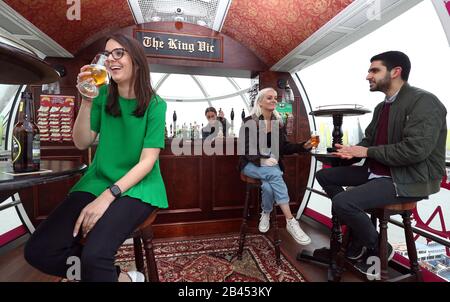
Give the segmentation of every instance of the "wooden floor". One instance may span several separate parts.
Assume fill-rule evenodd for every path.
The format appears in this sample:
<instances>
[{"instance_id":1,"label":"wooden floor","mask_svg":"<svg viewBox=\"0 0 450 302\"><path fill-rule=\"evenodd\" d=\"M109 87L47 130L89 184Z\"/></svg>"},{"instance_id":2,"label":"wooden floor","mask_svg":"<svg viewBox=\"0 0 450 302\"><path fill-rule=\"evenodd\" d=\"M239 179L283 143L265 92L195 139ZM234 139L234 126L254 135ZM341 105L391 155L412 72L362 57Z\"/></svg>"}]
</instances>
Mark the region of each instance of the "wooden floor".
<instances>
[{"instance_id":1,"label":"wooden floor","mask_svg":"<svg viewBox=\"0 0 450 302\"><path fill-rule=\"evenodd\" d=\"M303 262L296 261L296 255L304 248L311 250L329 245L329 234L324 230L318 227L314 227L306 222L302 222L301 225L305 232L311 237L312 241L310 245L304 247L297 244L287 232L285 228L280 228L280 236L282 241L281 248L283 254L301 273L307 281L314 282L323 282L327 281L327 268L326 266ZM28 264L23 257L23 244L18 247L0 256L0 282L58 282L59 278L47 275L40 272L35 269ZM342 281L360 281L357 277L348 272L344 272ZM259 232L254 228L250 228L249 232L254 233ZM268 233L269 239L272 235L270 229Z\"/></svg>"},{"instance_id":2,"label":"wooden floor","mask_svg":"<svg viewBox=\"0 0 450 302\"><path fill-rule=\"evenodd\" d=\"M60 278L44 274L30 266L25 260L23 256L23 252L24 244L14 249L1 256L0 257L0 282L58 282Z\"/></svg>"}]
</instances>

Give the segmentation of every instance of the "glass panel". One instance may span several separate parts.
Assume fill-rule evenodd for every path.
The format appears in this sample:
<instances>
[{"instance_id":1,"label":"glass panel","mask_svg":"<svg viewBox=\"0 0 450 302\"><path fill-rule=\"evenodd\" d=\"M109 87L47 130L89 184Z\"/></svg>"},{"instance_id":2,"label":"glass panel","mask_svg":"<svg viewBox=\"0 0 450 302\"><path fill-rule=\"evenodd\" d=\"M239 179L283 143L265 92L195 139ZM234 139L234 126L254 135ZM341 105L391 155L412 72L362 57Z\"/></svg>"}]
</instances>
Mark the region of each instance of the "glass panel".
<instances>
[{"instance_id":1,"label":"glass panel","mask_svg":"<svg viewBox=\"0 0 450 302\"><path fill-rule=\"evenodd\" d=\"M371 110L385 97L381 92L373 93L369 91L368 83L365 79L370 62L372 56L387 50L398 49L408 54L412 62L412 69L409 84L433 92L446 106L450 97L450 90L447 85L448 79L445 71L450 70L450 51L446 37L431 1L424 1L360 40L317 63L299 72L299 76L303 83L307 92L313 109L319 106L334 104L359 104ZM440 193L432 196L427 200L419 203L419 213L426 221L437 207L441 206L446 228L450 229L450 208L448 190L442 189ZM344 143L353 144L358 143L363 131L371 120L372 113L357 117L345 117L343 123ZM316 124L322 136L321 147L331 146L331 131L333 127L331 118L316 118ZM313 194L308 206L313 209L319 209L323 215L329 215L331 211L323 209L318 198ZM450 161L450 132L448 132L447 141L447 161ZM447 126L450 125L450 114L447 114ZM436 220L430 224L439 224ZM314 188L319 187L316 181Z\"/></svg>"},{"instance_id":2,"label":"glass panel","mask_svg":"<svg viewBox=\"0 0 450 302\"><path fill-rule=\"evenodd\" d=\"M156 88L156 86L160 80L165 74L166 73L157 73L151 72L150 78L152 87L155 88Z\"/></svg>"},{"instance_id":3,"label":"glass panel","mask_svg":"<svg viewBox=\"0 0 450 302\"><path fill-rule=\"evenodd\" d=\"M175 74L171 74L165 81L158 91L159 95L164 98L180 99L193 98L205 98L202 92L195 81L189 75Z\"/></svg>"},{"instance_id":4,"label":"glass panel","mask_svg":"<svg viewBox=\"0 0 450 302\"><path fill-rule=\"evenodd\" d=\"M418 257L418 262L421 268L428 270L447 281L450 281L450 252L442 245L432 241L427 241L422 237L418 237L415 243ZM392 224L388 224L388 234L389 242L393 247L396 253L408 259L409 257L407 250L404 233L403 229ZM408 261L406 264L409 265Z\"/></svg>"},{"instance_id":5,"label":"glass panel","mask_svg":"<svg viewBox=\"0 0 450 302\"><path fill-rule=\"evenodd\" d=\"M233 86L227 79L223 77L211 76L197 76L198 79L202 84L210 97L213 96L217 96L229 94L237 91ZM216 104L212 105L216 106Z\"/></svg>"},{"instance_id":6,"label":"glass panel","mask_svg":"<svg viewBox=\"0 0 450 302\"><path fill-rule=\"evenodd\" d=\"M251 79L245 78L231 78L239 85L240 89L250 88L252 83L251 84Z\"/></svg>"},{"instance_id":7,"label":"glass panel","mask_svg":"<svg viewBox=\"0 0 450 302\"><path fill-rule=\"evenodd\" d=\"M9 107L8 105L10 101L12 101L13 98L16 94L19 87L19 85L8 85L0 84L0 111L2 116L4 117L9 111Z\"/></svg>"},{"instance_id":8,"label":"glass panel","mask_svg":"<svg viewBox=\"0 0 450 302\"><path fill-rule=\"evenodd\" d=\"M450 69L450 53L447 40L431 1L423 1L402 15L352 45L309 67L299 73L314 109L318 106L333 104L360 104L371 110L385 97L382 93L370 93L365 79L372 55L389 50L401 50L408 54L412 63L412 70L409 82L413 85L429 91L436 95L447 107L450 91L447 84L448 78L446 71ZM429 197L429 200L419 201L414 223L416 227L424 229L444 238L450 239L450 205L448 201L450 197L450 186L449 181L446 176L442 182L440 192ZM450 281L450 251L440 244L429 242L423 237L419 237L416 242L420 262L421 266ZM365 129L371 119L372 113L356 118L344 118L343 128L344 134L344 143L353 144L358 142L362 131L357 129L359 120L361 129ZM389 241L400 254L407 256L405 244L404 230L390 223L389 228ZM331 118L317 118L316 123L323 136L323 147L331 145L330 133L332 128ZM331 204L325 203L322 198L313 193L308 207L330 217L330 209L325 208ZM447 140L447 161L450 161L450 131ZM447 126L450 125L450 115L447 113ZM400 216L393 216L394 220L401 220ZM326 83L326 89L321 85L317 83ZM450 175L450 167L447 167L447 175ZM314 187L321 189L316 181Z\"/></svg>"},{"instance_id":9,"label":"glass panel","mask_svg":"<svg viewBox=\"0 0 450 302\"><path fill-rule=\"evenodd\" d=\"M185 123L189 128L190 124L206 125L207 121L204 113L206 108L211 105L215 107L218 112L221 108L224 111L225 117L231 124L231 110L234 109L234 132L237 137L241 123L241 113L243 108L247 116L249 113L241 96L236 96L217 100L207 101L200 101L205 98L199 86L190 75L171 74L163 83L157 93L168 100L168 105L166 119L166 124L168 132L170 132L170 125L173 124L173 114L175 110L177 114L177 126L181 127ZM233 86L227 78L223 77L201 76L196 76L202 86L207 92L209 97L218 97L231 94L239 90ZM239 84L244 85L240 90L244 89L250 87L251 79L239 79ZM157 74L152 73L152 80L155 85L164 74ZM195 101L188 101L192 98L198 99ZM172 101L177 99L180 101Z\"/></svg>"},{"instance_id":10,"label":"glass panel","mask_svg":"<svg viewBox=\"0 0 450 302\"><path fill-rule=\"evenodd\" d=\"M4 150L5 146L4 141L6 134L4 130L6 130L6 126L8 122L8 118L10 110L11 110L12 102L20 86L18 85L8 85L0 84L0 151Z\"/></svg>"},{"instance_id":11,"label":"glass panel","mask_svg":"<svg viewBox=\"0 0 450 302\"><path fill-rule=\"evenodd\" d=\"M411 85L420 87L433 93L442 101L448 100L450 96L450 91L448 87L446 71L450 69L450 52L447 40L438 17L435 12L431 1L424 1L382 27L346 48L319 62L299 72L300 77L309 96L313 108L323 105L356 103L372 110L384 98L384 94L369 92L368 84L365 79L370 62L370 58L377 53L393 49L404 51L411 58L412 64L411 76L409 81ZM371 113L360 117L361 125L364 130L371 118ZM447 114L447 124L449 124L450 116ZM322 85L317 83L324 83L327 89ZM344 126L348 120L344 119ZM351 60L351 69L348 65Z\"/></svg>"}]
</instances>

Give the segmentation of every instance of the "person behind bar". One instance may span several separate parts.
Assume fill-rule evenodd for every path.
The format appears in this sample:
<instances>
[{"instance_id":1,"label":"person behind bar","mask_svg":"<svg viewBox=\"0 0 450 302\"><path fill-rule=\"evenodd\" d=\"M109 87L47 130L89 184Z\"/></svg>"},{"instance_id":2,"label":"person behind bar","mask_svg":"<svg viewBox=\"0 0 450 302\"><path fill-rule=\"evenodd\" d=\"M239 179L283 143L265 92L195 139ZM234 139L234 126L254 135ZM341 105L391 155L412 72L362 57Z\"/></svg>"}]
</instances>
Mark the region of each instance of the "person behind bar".
<instances>
[{"instance_id":1,"label":"person behind bar","mask_svg":"<svg viewBox=\"0 0 450 302\"><path fill-rule=\"evenodd\" d=\"M409 85L408 80L411 64L407 55L398 51L389 51L372 57L367 77L371 91L379 91L385 94L385 100L376 106L372 119L365 132L365 136L361 142L355 146L344 146L336 143L337 151L336 155L343 159L367 158L363 166L346 166L323 169L317 172L316 178L331 199L333 209L339 219L351 229L352 239L345 257L358 262L354 266L368 276L377 277L377 273L369 273L372 263L366 263L369 256L379 256L378 245L378 233L364 210L398 203L419 201L440 190L440 183L445 172L445 147L447 130L445 106L431 93ZM392 246L388 244L388 258L391 259L394 253ZM346 192L342 186L352 186Z\"/></svg>"},{"instance_id":2,"label":"person behind bar","mask_svg":"<svg viewBox=\"0 0 450 302\"><path fill-rule=\"evenodd\" d=\"M256 103L252 109L249 117L246 117L240 130L239 141L239 146L244 146L245 154L240 156L239 165L240 171L247 176L261 181L262 203L261 207L262 211L258 228L260 232L264 233L268 231L270 226L270 214L275 203L280 207L286 219L286 226L287 230L297 243L304 245L310 244L311 240L307 234L302 230L298 222L290 210L288 190L286 184L283 179L283 168L282 157L285 155L302 152L308 152L311 148L311 144L310 140L300 143L289 143L287 139L287 135L285 126L279 113L275 110L277 102L277 91L271 87L260 90L256 98Z\"/></svg>"},{"instance_id":3,"label":"person behind bar","mask_svg":"<svg viewBox=\"0 0 450 302\"><path fill-rule=\"evenodd\" d=\"M166 102L155 94L151 86L149 68L143 48L136 40L121 34L116 34L107 38L104 52L107 56L107 67L112 79L110 85L101 87L99 96L93 99L82 98L80 109L74 125L73 138L75 146L81 150L85 150L94 143L99 134L99 140L94 159L85 174L70 191L67 197L47 219L40 224L27 243L24 252L25 259L33 266L48 274L65 277L72 263L69 258L76 255L81 264L80 276L82 281L105 281L109 282L120 281L143 281L144 275L135 271L128 274L120 273L120 269L114 266L115 255L118 249L134 230L157 208L167 208L168 204L164 185L159 166L159 157L160 149L164 148L164 137ZM78 81L89 74L87 65L82 67L78 77ZM80 244L81 240L85 241L84 245Z\"/></svg>"},{"instance_id":4,"label":"person behind bar","mask_svg":"<svg viewBox=\"0 0 450 302\"><path fill-rule=\"evenodd\" d=\"M228 136L228 131L230 127L229 123L224 116L224 112L220 110L219 115L214 107L208 107L205 111L205 116L208 121L207 125L202 128L202 138L205 139L209 137L212 138L223 136L222 137Z\"/></svg>"}]
</instances>

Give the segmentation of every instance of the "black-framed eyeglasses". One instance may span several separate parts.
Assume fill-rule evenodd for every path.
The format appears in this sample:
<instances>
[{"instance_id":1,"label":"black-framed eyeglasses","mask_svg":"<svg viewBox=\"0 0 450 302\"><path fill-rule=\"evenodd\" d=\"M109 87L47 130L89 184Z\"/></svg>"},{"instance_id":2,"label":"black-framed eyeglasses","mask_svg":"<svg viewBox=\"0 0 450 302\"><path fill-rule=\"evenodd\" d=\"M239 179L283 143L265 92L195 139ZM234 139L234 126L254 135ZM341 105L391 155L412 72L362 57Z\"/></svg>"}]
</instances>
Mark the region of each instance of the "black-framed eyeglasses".
<instances>
[{"instance_id":1,"label":"black-framed eyeglasses","mask_svg":"<svg viewBox=\"0 0 450 302\"><path fill-rule=\"evenodd\" d=\"M107 58L111 54L114 59L117 60L121 59L122 58L124 54L127 50L123 48L116 48L111 51L105 51L101 53L104 54Z\"/></svg>"}]
</instances>

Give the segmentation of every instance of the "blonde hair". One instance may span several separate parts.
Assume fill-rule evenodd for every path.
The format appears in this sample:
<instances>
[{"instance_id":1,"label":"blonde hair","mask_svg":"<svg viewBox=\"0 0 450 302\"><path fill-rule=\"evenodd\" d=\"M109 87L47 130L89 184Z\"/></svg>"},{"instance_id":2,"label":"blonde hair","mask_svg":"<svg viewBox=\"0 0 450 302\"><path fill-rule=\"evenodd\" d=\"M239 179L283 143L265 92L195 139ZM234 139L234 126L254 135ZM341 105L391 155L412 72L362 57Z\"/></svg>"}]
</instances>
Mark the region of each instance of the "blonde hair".
<instances>
[{"instance_id":1,"label":"blonde hair","mask_svg":"<svg viewBox=\"0 0 450 302\"><path fill-rule=\"evenodd\" d=\"M269 88L265 88L259 91L256 97L256 101L253 107L250 112L251 117L252 116L254 115L258 118L262 115L262 111L260 106L259 105L262 100L267 92L272 91L276 93L278 92L273 88L271 87L267 87ZM273 113L276 119L282 121L282 118L280 114L277 110L274 110Z\"/></svg>"}]
</instances>

